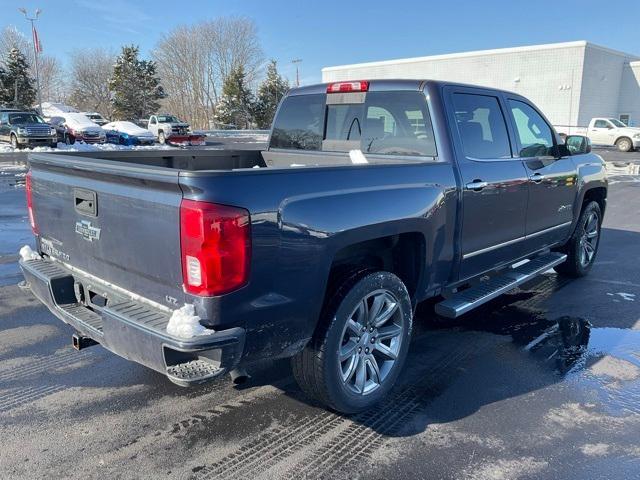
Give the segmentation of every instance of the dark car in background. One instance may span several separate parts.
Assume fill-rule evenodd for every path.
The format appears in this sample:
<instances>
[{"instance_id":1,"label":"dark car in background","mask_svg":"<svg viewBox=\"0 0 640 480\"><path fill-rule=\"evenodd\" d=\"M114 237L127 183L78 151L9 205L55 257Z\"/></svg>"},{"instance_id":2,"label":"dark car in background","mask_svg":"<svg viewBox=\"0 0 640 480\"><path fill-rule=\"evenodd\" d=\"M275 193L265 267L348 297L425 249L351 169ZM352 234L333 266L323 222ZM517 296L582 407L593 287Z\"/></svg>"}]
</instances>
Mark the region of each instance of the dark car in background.
<instances>
[{"instance_id":1,"label":"dark car in background","mask_svg":"<svg viewBox=\"0 0 640 480\"><path fill-rule=\"evenodd\" d=\"M44 146L55 148L57 145L57 130L47 123L34 111L11 109L4 109L0 111L0 141L9 142L13 148Z\"/></svg>"}]
</instances>

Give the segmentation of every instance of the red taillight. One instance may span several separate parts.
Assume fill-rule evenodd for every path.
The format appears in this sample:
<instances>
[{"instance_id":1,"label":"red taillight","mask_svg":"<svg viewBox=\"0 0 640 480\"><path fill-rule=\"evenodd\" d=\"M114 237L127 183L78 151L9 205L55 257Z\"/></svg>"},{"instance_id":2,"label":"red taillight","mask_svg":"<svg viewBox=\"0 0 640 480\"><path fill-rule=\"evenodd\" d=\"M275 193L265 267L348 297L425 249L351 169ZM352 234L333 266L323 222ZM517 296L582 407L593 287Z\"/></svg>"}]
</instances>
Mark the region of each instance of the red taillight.
<instances>
[{"instance_id":1,"label":"red taillight","mask_svg":"<svg viewBox=\"0 0 640 480\"><path fill-rule=\"evenodd\" d=\"M186 292L202 296L212 296L227 293L240 287L247 283L249 270L251 249L250 240L250 213L245 209L210 203L183 199L180 208L181 253L184 285Z\"/></svg>"},{"instance_id":2,"label":"red taillight","mask_svg":"<svg viewBox=\"0 0 640 480\"><path fill-rule=\"evenodd\" d=\"M34 214L33 210L32 189L32 173L30 169L26 176L26 180L25 185L27 205L29 219L30 223L33 233L37 235L39 233Z\"/></svg>"},{"instance_id":3,"label":"red taillight","mask_svg":"<svg viewBox=\"0 0 640 480\"><path fill-rule=\"evenodd\" d=\"M368 91L369 85L369 81L352 81L348 82L344 82L332 83L327 86L327 93L355 92L364 92Z\"/></svg>"}]
</instances>

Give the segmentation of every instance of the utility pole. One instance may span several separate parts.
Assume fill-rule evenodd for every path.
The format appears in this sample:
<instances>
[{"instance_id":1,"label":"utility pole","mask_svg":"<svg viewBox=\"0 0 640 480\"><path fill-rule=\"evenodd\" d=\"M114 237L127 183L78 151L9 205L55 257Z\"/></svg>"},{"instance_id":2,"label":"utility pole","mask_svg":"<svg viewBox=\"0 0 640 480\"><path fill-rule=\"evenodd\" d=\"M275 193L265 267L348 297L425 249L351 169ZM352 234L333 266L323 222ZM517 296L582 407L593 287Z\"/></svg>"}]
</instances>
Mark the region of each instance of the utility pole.
<instances>
[{"instance_id":1,"label":"utility pole","mask_svg":"<svg viewBox=\"0 0 640 480\"><path fill-rule=\"evenodd\" d=\"M37 40L35 27L34 23L37 19L41 11L38 7L35 11L35 17L29 17L26 9L22 7L18 9L22 13L23 13L26 19L30 22L32 29L32 40L34 52L34 56L36 79L36 87L37 91L39 108L38 107L38 112L42 115L42 106L41 91L39 81L39 73L38 56L40 49L39 40Z\"/></svg>"},{"instance_id":2,"label":"utility pole","mask_svg":"<svg viewBox=\"0 0 640 480\"><path fill-rule=\"evenodd\" d=\"M299 70L298 63L299 65L302 61L302 59L295 59L291 60L291 63L295 64L296 70L296 87L298 87L300 86L299 75Z\"/></svg>"}]
</instances>

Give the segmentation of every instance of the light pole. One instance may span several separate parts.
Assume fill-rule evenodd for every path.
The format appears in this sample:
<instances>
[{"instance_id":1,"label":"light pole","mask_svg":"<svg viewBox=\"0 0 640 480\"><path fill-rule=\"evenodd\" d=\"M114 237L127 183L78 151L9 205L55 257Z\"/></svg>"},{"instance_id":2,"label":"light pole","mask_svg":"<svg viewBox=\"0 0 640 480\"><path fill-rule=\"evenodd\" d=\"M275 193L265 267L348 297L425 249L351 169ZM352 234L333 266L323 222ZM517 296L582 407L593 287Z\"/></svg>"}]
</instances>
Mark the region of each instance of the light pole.
<instances>
[{"instance_id":1,"label":"light pole","mask_svg":"<svg viewBox=\"0 0 640 480\"><path fill-rule=\"evenodd\" d=\"M296 70L296 87L299 87L300 85L299 76L299 72L298 63L299 65L302 61L302 59L295 59L291 60L291 63L295 64Z\"/></svg>"},{"instance_id":2,"label":"light pole","mask_svg":"<svg viewBox=\"0 0 640 480\"><path fill-rule=\"evenodd\" d=\"M19 8L18 10L23 13L26 19L31 23L32 31L32 39L34 52L34 56L36 79L36 87L37 91L39 108L38 109L39 113L42 114L42 106L41 91L39 83L39 73L38 56L40 48L39 45L39 41L40 40L36 41L36 36L34 23L37 19L41 11L38 7L35 11L35 16L30 18L25 8Z\"/></svg>"}]
</instances>

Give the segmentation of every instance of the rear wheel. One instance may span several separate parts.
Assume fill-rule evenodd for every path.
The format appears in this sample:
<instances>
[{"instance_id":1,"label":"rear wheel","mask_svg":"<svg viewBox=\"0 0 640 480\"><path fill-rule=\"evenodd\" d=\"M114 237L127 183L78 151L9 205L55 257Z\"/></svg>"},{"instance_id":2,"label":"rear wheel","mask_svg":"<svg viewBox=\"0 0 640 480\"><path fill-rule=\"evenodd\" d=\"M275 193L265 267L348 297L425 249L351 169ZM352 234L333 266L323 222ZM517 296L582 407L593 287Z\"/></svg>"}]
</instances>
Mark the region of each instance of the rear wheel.
<instances>
[{"instance_id":1,"label":"rear wheel","mask_svg":"<svg viewBox=\"0 0 640 480\"><path fill-rule=\"evenodd\" d=\"M602 213L599 205L596 201L591 201L584 206L574 232L572 236L563 249L567 256L567 261L553 268L559 273L573 277L581 277L586 275L590 270L594 262L599 244L602 218Z\"/></svg>"},{"instance_id":2,"label":"rear wheel","mask_svg":"<svg viewBox=\"0 0 640 480\"><path fill-rule=\"evenodd\" d=\"M633 149L633 145L632 140L626 137L622 137L616 141L616 145L619 151L625 152L629 152Z\"/></svg>"},{"instance_id":3,"label":"rear wheel","mask_svg":"<svg viewBox=\"0 0 640 480\"><path fill-rule=\"evenodd\" d=\"M335 410L345 413L354 413L367 409L381 400L394 385L406 358L412 326L412 309L409 295L403 282L395 275L389 272L359 273L345 280L326 303L317 331L308 346L292 359L293 372L298 383L305 393Z\"/></svg>"}]
</instances>

